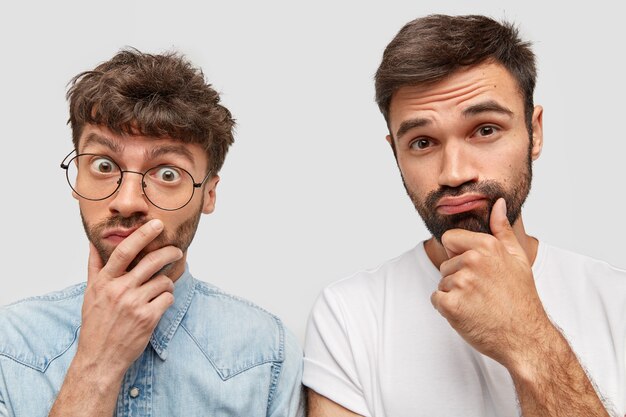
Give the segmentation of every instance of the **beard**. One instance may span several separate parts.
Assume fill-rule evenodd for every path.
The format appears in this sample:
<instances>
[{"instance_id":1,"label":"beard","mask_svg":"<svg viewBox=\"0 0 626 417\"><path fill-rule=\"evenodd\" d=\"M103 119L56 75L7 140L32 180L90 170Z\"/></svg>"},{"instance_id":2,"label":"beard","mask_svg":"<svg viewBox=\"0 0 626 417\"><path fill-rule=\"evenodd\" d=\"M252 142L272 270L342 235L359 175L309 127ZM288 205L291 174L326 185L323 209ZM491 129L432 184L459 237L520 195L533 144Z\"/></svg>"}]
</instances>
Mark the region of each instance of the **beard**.
<instances>
[{"instance_id":1,"label":"beard","mask_svg":"<svg viewBox=\"0 0 626 417\"><path fill-rule=\"evenodd\" d=\"M530 191L532 176L532 158L529 147L528 160L523 170L513 180L508 188L496 181L490 180L478 182L467 182L457 187L443 186L429 193L425 199L421 199L407 185L406 181L402 178L405 189L428 230L437 241L441 244L441 237L447 230L459 228L474 232L487 233L492 234L490 227L490 217L493 206L498 199L502 197L506 202L508 222L512 225L517 221L521 214L522 207ZM488 202L485 207L466 212L448 215L444 215L437 212L437 203L441 198L458 196L469 192L483 195Z\"/></svg>"},{"instance_id":2,"label":"beard","mask_svg":"<svg viewBox=\"0 0 626 417\"><path fill-rule=\"evenodd\" d=\"M145 247L140 252L130 263L126 270L130 271L149 253L160 248L171 245L179 248L185 253L193 239L199 223L201 214L200 209L181 224L170 234L166 228L153 240ZM110 217L94 225L88 225L81 211L81 217L84 228L89 241L93 244L105 265L107 263L115 248L105 244L102 240L102 234L104 230L117 227L128 228L132 228L139 227L151 220L143 214L137 213L127 217L116 215ZM169 270L172 264L167 264L156 273L154 275L165 273Z\"/></svg>"}]
</instances>

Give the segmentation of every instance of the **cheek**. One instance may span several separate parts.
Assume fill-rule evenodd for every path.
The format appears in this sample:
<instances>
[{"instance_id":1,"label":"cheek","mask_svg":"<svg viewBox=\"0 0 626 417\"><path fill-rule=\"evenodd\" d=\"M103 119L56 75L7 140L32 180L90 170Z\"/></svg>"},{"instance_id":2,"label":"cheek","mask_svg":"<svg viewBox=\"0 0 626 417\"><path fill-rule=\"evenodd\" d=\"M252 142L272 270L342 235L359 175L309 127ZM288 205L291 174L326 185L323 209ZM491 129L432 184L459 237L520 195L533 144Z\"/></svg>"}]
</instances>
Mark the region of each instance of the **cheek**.
<instances>
[{"instance_id":1,"label":"cheek","mask_svg":"<svg viewBox=\"0 0 626 417\"><path fill-rule=\"evenodd\" d=\"M484 179L495 179L500 178L508 182L510 179L518 177L519 173L527 171L529 145L527 137L525 138L520 137L510 141L503 141L497 149L492 149L485 152L477 159L479 171Z\"/></svg>"},{"instance_id":2,"label":"cheek","mask_svg":"<svg viewBox=\"0 0 626 417\"><path fill-rule=\"evenodd\" d=\"M418 158L413 158L409 155L405 154L403 155L398 155L398 165L405 182L410 182L413 186L413 188L428 188L435 184L436 186L436 180L439 174L440 166L440 159L434 155L417 159Z\"/></svg>"},{"instance_id":3,"label":"cheek","mask_svg":"<svg viewBox=\"0 0 626 417\"><path fill-rule=\"evenodd\" d=\"M439 186L436 180L437 176L432 167L429 167L419 163L407 164L401 164L399 160L399 165L403 181L407 191L411 194L412 198L416 198L421 201L424 201L429 194L439 188Z\"/></svg>"},{"instance_id":4,"label":"cheek","mask_svg":"<svg viewBox=\"0 0 626 417\"><path fill-rule=\"evenodd\" d=\"M90 201L79 198L79 207L81 215L86 222L91 225L96 224L101 221L108 217L109 212L107 206L101 202Z\"/></svg>"},{"instance_id":5,"label":"cheek","mask_svg":"<svg viewBox=\"0 0 626 417\"><path fill-rule=\"evenodd\" d=\"M517 146L509 150L502 156L502 160L507 162L507 168L509 172L514 173L526 168L528 164L529 150L529 144L525 142L525 144Z\"/></svg>"},{"instance_id":6,"label":"cheek","mask_svg":"<svg viewBox=\"0 0 626 417\"><path fill-rule=\"evenodd\" d=\"M156 218L162 220L165 226L165 231L168 236L173 237L181 224L190 218L193 214L197 213L197 207L190 202L188 205L181 209L174 211L166 211L152 212L150 218Z\"/></svg>"}]
</instances>

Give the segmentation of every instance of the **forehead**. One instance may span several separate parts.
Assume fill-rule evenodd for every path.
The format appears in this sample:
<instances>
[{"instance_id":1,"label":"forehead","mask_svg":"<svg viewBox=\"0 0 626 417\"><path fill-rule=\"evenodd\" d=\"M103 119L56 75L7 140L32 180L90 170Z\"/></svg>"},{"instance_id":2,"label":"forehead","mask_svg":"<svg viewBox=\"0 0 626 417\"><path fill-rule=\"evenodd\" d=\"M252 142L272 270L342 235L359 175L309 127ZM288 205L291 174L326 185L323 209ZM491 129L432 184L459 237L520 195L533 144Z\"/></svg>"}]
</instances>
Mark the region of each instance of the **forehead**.
<instances>
[{"instance_id":1,"label":"forehead","mask_svg":"<svg viewBox=\"0 0 626 417\"><path fill-rule=\"evenodd\" d=\"M487 62L457 71L445 79L430 85L404 86L398 89L393 95L390 103L389 120L390 130L395 135L402 121L415 117L419 112L421 117L429 117L436 118L442 115L450 115L461 116L464 110L474 105L486 102L494 102L510 110L517 115L523 115L523 97L517 82L511 74L502 65L491 62Z\"/></svg>"},{"instance_id":2,"label":"forehead","mask_svg":"<svg viewBox=\"0 0 626 417\"><path fill-rule=\"evenodd\" d=\"M206 155L202 147L195 143L186 143L179 140L168 138L156 138L139 135L119 135L104 127L93 125L85 125L78 143L78 152L105 152L121 159L138 157L148 161L158 158L169 157L185 160L194 165L200 165L202 161L206 160Z\"/></svg>"}]
</instances>

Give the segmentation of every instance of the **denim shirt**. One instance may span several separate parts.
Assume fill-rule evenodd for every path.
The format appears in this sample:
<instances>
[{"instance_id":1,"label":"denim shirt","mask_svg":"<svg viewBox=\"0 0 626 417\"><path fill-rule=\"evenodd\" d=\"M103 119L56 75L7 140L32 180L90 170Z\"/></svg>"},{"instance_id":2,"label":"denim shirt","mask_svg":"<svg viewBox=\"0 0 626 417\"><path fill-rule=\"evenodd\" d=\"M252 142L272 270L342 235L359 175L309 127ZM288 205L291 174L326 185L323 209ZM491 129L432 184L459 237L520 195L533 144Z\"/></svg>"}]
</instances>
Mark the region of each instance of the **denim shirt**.
<instances>
[{"instance_id":1,"label":"denim shirt","mask_svg":"<svg viewBox=\"0 0 626 417\"><path fill-rule=\"evenodd\" d=\"M302 353L294 337L283 325L279 319L253 304L226 294L213 286L194 279L187 270L175 284L175 302L161 318L144 352L124 375L114 416L183 416L187 417L200 416L293 416L301 413L301 391ZM0 416L36 417L47 416L57 396L76 350L81 324L81 308L86 284L83 283L49 295L32 298L0 308Z\"/></svg>"}]
</instances>

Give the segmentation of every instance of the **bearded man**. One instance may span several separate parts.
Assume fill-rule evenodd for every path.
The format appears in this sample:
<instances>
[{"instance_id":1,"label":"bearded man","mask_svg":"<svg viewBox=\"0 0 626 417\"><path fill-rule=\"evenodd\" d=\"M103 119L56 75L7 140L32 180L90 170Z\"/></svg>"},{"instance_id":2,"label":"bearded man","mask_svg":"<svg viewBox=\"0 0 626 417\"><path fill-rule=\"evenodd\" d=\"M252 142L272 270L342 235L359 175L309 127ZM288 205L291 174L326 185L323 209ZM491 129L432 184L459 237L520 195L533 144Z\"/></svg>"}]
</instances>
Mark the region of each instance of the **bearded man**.
<instances>
[{"instance_id":1,"label":"bearded man","mask_svg":"<svg viewBox=\"0 0 626 417\"><path fill-rule=\"evenodd\" d=\"M303 383L308 389L310 416L495 416L590 416L625 415L626 407L626 273L603 262L553 247L525 233L521 212L531 184L532 162L539 157L543 143L543 109L532 102L536 76L534 56L528 43L521 40L514 26L482 16L452 16L434 15L408 22L387 47L376 75L376 99L389 129L388 141L395 156L407 192L432 236L407 252L373 270L362 272L327 287L314 306L307 329Z\"/></svg>"},{"instance_id":2,"label":"bearded man","mask_svg":"<svg viewBox=\"0 0 626 417\"><path fill-rule=\"evenodd\" d=\"M294 416L300 409L301 352L293 336L276 317L250 303L227 294L213 286L193 278L186 263L186 255L202 214L214 211L219 171L233 139L234 120L200 70L176 53L153 55L127 49L100 65L75 77L68 93L74 150L60 163L76 200L90 244L87 282L58 292L18 302L0 310L0 417L69 416Z\"/></svg>"}]
</instances>

